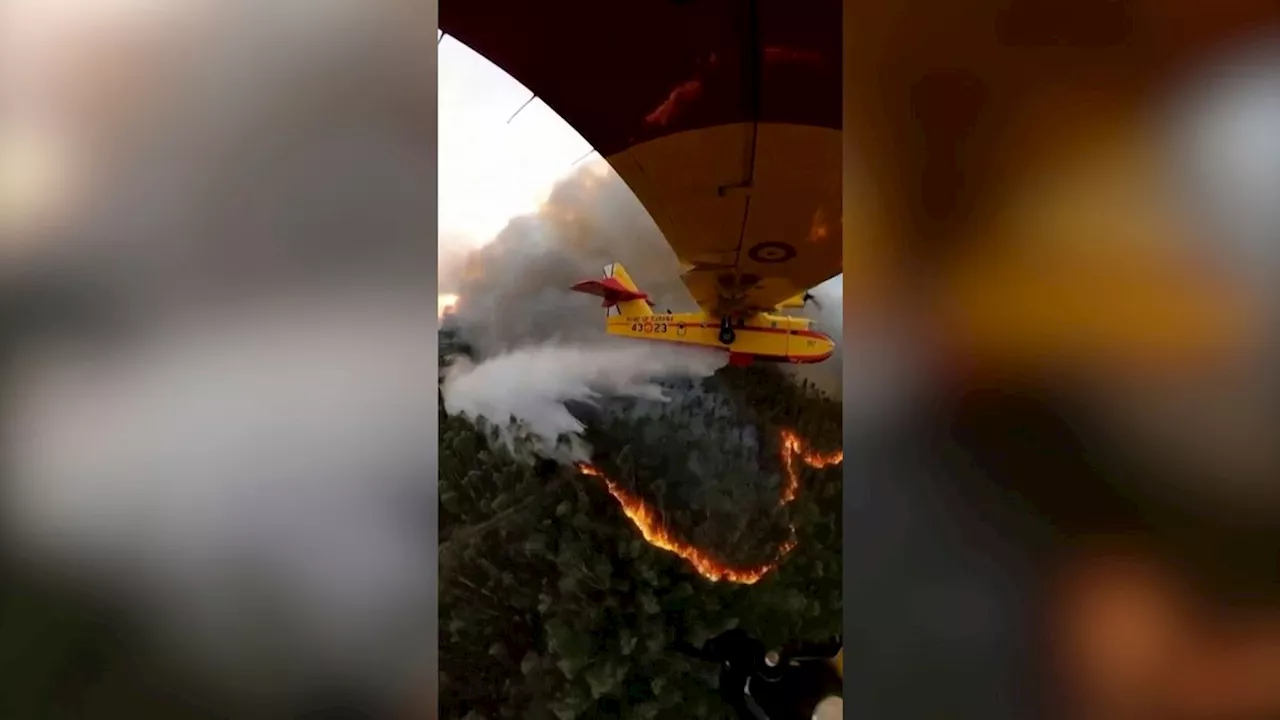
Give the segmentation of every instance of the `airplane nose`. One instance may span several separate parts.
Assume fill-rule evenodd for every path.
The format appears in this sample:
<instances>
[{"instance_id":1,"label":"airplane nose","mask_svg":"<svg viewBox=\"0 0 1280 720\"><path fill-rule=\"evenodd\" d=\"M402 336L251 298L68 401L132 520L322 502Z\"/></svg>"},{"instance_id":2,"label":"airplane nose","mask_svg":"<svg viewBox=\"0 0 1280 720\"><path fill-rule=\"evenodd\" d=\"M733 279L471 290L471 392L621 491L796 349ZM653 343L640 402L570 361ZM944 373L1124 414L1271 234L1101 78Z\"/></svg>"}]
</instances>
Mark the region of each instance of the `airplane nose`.
<instances>
[{"instance_id":1,"label":"airplane nose","mask_svg":"<svg viewBox=\"0 0 1280 720\"><path fill-rule=\"evenodd\" d=\"M835 342L830 336L824 333L817 333L820 335L819 344L821 349L817 356L819 360L824 360L828 358L834 353L835 347Z\"/></svg>"},{"instance_id":2,"label":"airplane nose","mask_svg":"<svg viewBox=\"0 0 1280 720\"><path fill-rule=\"evenodd\" d=\"M811 363L822 362L833 355L835 348L835 342L830 336L819 331L810 330L804 333L803 343L795 349L795 354L791 356L791 362L804 363Z\"/></svg>"}]
</instances>

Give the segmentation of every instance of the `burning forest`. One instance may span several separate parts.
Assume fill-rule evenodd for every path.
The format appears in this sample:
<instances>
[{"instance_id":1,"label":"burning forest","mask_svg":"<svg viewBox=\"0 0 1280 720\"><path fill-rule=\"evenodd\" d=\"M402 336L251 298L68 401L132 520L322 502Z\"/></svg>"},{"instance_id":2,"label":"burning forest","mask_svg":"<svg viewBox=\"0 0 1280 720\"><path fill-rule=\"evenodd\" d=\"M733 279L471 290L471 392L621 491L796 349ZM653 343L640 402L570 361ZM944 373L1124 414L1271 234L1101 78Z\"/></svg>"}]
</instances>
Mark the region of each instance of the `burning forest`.
<instances>
[{"instance_id":1,"label":"burning forest","mask_svg":"<svg viewBox=\"0 0 1280 720\"><path fill-rule=\"evenodd\" d=\"M840 358L804 371L768 366L726 367L724 353L608 339L601 329L599 307L566 290L612 260L626 263L662 307L682 307L677 262L653 222L625 184L601 166L588 166L561 182L538 213L514 219L492 242L462 257L441 257L442 329L439 337L442 369L439 458L440 536L440 718L719 718L726 710L716 688L718 669L671 650L673 643L700 644L738 626L770 645L828 638L841 632L841 445ZM840 330L840 283L818 288L822 306L810 309L828 330Z\"/></svg>"},{"instance_id":2,"label":"burning forest","mask_svg":"<svg viewBox=\"0 0 1280 720\"><path fill-rule=\"evenodd\" d=\"M550 376L591 356L565 348L543 347L526 356L481 360L472 378L492 393L482 402L463 403L467 387L448 377L442 387L440 458L440 644L441 658L441 718L722 717L725 710L715 688L717 669L670 650L674 642L699 643L739 626L773 646L799 639L820 640L841 633L841 405L807 383L773 367L694 367L689 360L636 359L633 369L615 368L607 382L581 366L571 372L592 379L584 389ZM484 367L524 367L523 377L538 375L543 388L505 386ZM549 453L546 432L577 434L559 462L529 460ZM451 329L442 333L442 367L466 336ZM509 410L518 422L509 427L495 419ZM571 411L568 416L551 413L552 404ZM650 385L638 378L653 371Z\"/></svg>"},{"instance_id":3,"label":"burning forest","mask_svg":"<svg viewBox=\"0 0 1280 720\"><path fill-rule=\"evenodd\" d=\"M747 585L754 584L777 567L778 563L797 545L793 527L791 536L778 548L776 560L751 567L732 567L702 548L681 539L667 527L660 513L640 496L627 490L598 467L589 463L578 463L576 467L582 474L600 479L647 542L655 547L671 552L685 560L705 578L713 582L722 580ZM783 429L780 434L782 447L781 466L784 473L784 483L779 503L785 505L795 499L800 487L798 463L819 469L843 462L843 451L819 453L809 449L803 439L793 431Z\"/></svg>"}]
</instances>

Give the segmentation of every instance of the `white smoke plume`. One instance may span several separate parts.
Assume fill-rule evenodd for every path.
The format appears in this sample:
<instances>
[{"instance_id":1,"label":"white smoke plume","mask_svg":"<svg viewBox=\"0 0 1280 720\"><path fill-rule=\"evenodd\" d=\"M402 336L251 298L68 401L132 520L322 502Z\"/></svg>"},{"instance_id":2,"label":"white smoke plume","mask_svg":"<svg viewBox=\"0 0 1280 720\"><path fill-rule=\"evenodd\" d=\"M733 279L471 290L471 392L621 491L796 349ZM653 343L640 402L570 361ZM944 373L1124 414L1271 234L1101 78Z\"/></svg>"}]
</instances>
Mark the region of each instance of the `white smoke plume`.
<instances>
[{"instance_id":1,"label":"white smoke plume","mask_svg":"<svg viewBox=\"0 0 1280 720\"><path fill-rule=\"evenodd\" d=\"M449 264L442 255L439 272L441 292L453 292L461 297L454 320L464 339L484 358L531 344L596 341L604 338L604 311L598 298L569 291L569 286L581 280L600 277L606 264L621 262L661 309L695 309L678 278L679 264L647 212L624 183L601 162L581 169L559 183L537 213L512 219L493 241Z\"/></svg>"},{"instance_id":2,"label":"white smoke plume","mask_svg":"<svg viewBox=\"0 0 1280 720\"><path fill-rule=\"evenodd\" d=\"M570 291L569 286L581 280L600 277L605 265L620 261L660 310L689 311L697 309L679 277L680 264L650 215L627 185L602 161L582 168L560 182L537 213L515 218L490 243L465 256L441 251L440 290L461 296L453 321L461 335L480 357L488 357L531 344L592 342L604 338L604 313L598 299ZM841 389L841 366L842 278L838 276L814 289L819 305L810 305L802 313L818 321L820 329L837 340L837 354L824 363L795 371L838 399Z\"/></svg>"},{"instance_id":3,"label":"white smoke plume","mask_svg":"<svg viewBox=\"0 0 1280 720\"><path fill-rule=\"evenodd\" d=\"M665 389L654 383L654 379L701 378L709 376L726 363L726 355L713 350L654 344L600 344L592 346L535 346L504 353L474 365L464 358L454 362L444 372L443 394L447 412L484 420L504 431L513 418L531 435L537 452L546 457L570 461L586 461L591 450L582 438L583 424L565 407L567 402L595 403L610 396L668 401Z\"/></svg>"}]
</instances>

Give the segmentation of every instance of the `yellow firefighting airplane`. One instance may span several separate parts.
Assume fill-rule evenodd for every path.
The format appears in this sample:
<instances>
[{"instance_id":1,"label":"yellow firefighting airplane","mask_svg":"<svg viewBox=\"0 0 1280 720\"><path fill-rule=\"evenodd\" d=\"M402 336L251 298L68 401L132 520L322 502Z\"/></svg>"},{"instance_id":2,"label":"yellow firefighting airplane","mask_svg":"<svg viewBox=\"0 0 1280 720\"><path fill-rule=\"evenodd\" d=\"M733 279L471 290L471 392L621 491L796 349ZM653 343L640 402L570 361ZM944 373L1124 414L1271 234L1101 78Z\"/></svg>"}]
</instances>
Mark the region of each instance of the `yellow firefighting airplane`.
<instances>
[{"instance_id":1,"label":"yellow firefighting airplane","mask_svg":"<svg viewBox=\"0 0 1280 720\"><path fill-rule=\"evenodd\" d=\"M821 362L833 355L835 344L829 336L814 329L810 319L759 311L717 314L709 312L655 314L647 294L641 291L619 262L605 268L604 278L576 283L572 290L601 297L606 311L606 331L612 335L720 348L730 352L730 362L737 365L749 364L753 360L807 364ZM802 308L811 297L806 291L796 294L777 304L775 309ZM750 307L748 303L739 301L739 306Z\"/></svg>"}]
</instances>

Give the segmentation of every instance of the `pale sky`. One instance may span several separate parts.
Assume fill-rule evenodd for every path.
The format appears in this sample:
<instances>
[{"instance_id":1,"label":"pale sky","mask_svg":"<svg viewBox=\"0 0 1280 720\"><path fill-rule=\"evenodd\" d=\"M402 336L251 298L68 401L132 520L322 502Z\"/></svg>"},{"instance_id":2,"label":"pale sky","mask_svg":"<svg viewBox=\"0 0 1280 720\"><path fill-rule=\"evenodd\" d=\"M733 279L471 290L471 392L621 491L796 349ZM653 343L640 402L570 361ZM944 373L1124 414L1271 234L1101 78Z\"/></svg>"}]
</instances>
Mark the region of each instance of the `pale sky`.
<instances>
[{"instance_id":1,"label":"pale sky","mask_svg":"<svg viewBox=\"0 0 1280 720\"><path fill-rule=\"evenodd\" d=\"M532 94L507 73L447 34L438 46L439 192L440 243L484 244L493 238L511 218L536 211L558 180L572 172L574 162L593 149L588 143L541 100L535 99L508 124L508 120Z\"/></svg>"}]
</instances>

